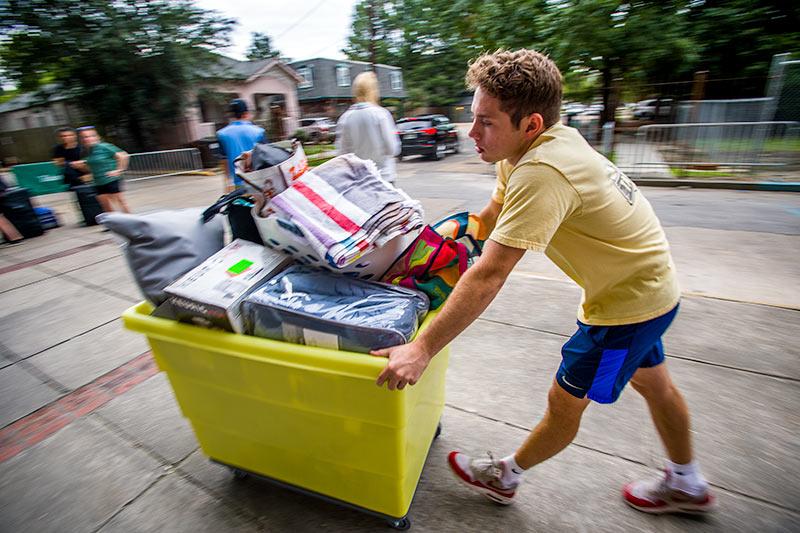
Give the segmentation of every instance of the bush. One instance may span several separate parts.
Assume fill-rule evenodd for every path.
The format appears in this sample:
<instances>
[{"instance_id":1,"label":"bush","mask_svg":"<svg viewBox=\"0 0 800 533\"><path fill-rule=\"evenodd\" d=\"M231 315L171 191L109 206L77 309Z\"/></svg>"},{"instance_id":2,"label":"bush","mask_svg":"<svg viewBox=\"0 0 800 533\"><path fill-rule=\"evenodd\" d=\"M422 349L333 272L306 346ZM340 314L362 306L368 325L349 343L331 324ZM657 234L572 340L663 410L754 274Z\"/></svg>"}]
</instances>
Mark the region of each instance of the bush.
<instances>
[{"instance_id":1,"label":"bush","mask_svg":"<svg viewBox=\"0 0 800 533\"><path fill-rule=\"evenodd\" d=\"M295 138L302 143L304 143L308 142L308 133L304 130L299 130L299 129L294 132L293 137Z\"/></svg>"}]
</instances>

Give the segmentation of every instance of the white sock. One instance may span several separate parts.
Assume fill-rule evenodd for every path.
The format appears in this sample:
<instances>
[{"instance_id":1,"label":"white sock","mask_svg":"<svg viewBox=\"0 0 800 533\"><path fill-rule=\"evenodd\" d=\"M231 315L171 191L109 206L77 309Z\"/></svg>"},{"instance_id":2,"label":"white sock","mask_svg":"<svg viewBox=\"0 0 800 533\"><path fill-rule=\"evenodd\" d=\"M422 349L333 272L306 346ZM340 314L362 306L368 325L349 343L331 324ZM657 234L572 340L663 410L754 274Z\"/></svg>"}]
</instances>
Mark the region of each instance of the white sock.
<instances>
[{"instance_id":1,"label":"white sock","mask_svg":"<svg viewBox=\"0 0 800 533\"><path fill-rule=\"evenodd\" d=\"M518 465L513 454L504 458L500 461L503 466L503 473L500 481L506 486L515 486L520 483L521 477L525 470Z\"/></svg>"},{"instance_id":2,"label":"white sock","mask_svg":"<svg viewBox=\"0 0 800 533\"><path fill-rule=\"evenodd\" d=\"M670 488L682 491L692 496L701 496L706 492L708 485L706 479L702 476L697 461L693 461L687 464L677 464L667 460L666 465L668 470L671 474L668 484Z\"/></svg>"}]
</instances>

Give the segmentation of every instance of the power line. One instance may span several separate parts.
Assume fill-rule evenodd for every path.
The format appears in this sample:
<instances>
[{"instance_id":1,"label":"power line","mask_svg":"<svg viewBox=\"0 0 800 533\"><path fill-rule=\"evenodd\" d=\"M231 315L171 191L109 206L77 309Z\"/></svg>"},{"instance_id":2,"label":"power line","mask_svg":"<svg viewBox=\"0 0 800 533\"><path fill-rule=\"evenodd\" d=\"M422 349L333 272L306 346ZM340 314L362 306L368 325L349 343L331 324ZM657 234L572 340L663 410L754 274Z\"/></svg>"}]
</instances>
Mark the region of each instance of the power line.
<instances>
[{"instance_id":1,"label":"power line","mask_svg":"<svg viewBox=\"0 0 800 533\"><path fill-rule=\"evenodd\" d=\"M301 23L312 13L323 4L325 0L322 0L316 4L307 12L299 18L296 22L291 25L278 35L274 38L277 39L286 34L297 26Z\"/></svg>"},{"instance_id":2,"label":"power line","mask_svg":"<svg viewBox=\"0 0 800 533\"><path fill-rule=\"evenodd\" d=\"M318 54L340 43L342 39L337 39L337 40L314 52L310 55L310 58L313 58Z\"/></svg>"}]
</instances>

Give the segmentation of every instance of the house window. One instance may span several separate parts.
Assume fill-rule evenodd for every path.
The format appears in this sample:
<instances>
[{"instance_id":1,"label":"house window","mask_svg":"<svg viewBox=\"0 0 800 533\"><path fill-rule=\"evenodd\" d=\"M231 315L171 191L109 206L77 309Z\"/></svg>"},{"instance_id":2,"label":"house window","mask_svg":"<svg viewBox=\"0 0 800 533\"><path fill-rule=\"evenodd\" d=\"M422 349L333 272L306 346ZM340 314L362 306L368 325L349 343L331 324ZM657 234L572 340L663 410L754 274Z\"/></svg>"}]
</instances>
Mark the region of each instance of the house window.
<instances>
[{"instance_id":1,"label":"house window","mask_svg":"<svg viewBox=\"0 0 800 533\"><path fill-rule=\"evenodd\" d=\"M392 90L402 90L402 75L400 71L394 71L394 70L390 72L390 85Z\"/></svg>"},{"instance_id":2,"label":"house window","mask_svg":"<svg viewBox=\"0 0 800 533\"><path fill-rule=\"evenodd\" d=\"M340 65L336 67L336 73L337 85L340 87L346 87L350 86L350 74L349 67L345 65Z\"/></svg>"},{"instance_id":3,"label":"house window","mask_svg":"<svg viewBox=\"0 0 800 533\"><path fill-rule=\"evenodd\" d=\"M304 81L299 84L297 88L301 89L309 88L313 87L313 73L311 68L305 66L297 69L297 73L302 77Z\"/></svg>"}]
</instances>

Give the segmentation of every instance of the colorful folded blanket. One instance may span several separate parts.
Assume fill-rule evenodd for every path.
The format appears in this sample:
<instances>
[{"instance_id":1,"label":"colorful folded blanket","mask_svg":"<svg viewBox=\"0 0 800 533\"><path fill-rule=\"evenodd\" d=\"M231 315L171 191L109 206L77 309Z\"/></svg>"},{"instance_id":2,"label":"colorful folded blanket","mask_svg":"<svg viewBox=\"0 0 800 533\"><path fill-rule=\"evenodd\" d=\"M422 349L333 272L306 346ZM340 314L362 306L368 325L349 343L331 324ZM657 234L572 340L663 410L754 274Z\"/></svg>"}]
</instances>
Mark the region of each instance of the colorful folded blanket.
<instances>
[{"instance_id":1,"label":"colorful folded blanket","mask_svg":"<svg viewBox=\"0 0 800 533\"><path fill-rule=\"evenodd\" d=\"M336 268L347 266L368 252L397 236L419 228L423 225L421 205L381 178L373 162L360 159L351 153L334 159L312 171L307 172L292 183L290 187L273 198L270 204L277 214L286 216L302 229L317 252Z\"/></svg>"},{"instance_id":2,"label":"colorful folded blanket","mask_svg":"<svg viewBox=\"0 0 800 533\"><path fill-rule=\"evenodd\" d=\"M448 217L430 226L425 227L420 235L396 261L381 280L385 282L419 290L427 294L431 302L431 308L435 309L442 305L452 291L459 279L476 258L480 255L485 238L485 229L480 218L476 215L463 212Z\"/></svg>"}]
</instances>

